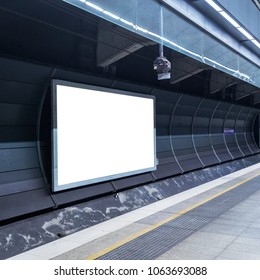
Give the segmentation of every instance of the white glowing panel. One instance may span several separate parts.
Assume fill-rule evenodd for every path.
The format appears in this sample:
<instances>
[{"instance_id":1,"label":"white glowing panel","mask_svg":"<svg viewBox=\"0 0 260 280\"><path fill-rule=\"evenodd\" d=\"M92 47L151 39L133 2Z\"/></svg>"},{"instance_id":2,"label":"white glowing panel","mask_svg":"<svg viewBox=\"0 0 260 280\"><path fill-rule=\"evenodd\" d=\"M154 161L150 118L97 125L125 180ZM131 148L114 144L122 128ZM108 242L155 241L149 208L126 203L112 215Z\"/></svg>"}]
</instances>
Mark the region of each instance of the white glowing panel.
<instances>
[{"instance_id":1,"label":"white glowing panel","mask_svg":"<svg viewBox=\"0 0 260 280\"><path fill-rule=\"evenodd\" d=\"M86 185L154 170L156 169L155 144L154 103L154 98L150 96L135 94L127 92L83 85L54 80L53 87L53 190L58 191L74 187Z\"/></svg>"}]
</instances>

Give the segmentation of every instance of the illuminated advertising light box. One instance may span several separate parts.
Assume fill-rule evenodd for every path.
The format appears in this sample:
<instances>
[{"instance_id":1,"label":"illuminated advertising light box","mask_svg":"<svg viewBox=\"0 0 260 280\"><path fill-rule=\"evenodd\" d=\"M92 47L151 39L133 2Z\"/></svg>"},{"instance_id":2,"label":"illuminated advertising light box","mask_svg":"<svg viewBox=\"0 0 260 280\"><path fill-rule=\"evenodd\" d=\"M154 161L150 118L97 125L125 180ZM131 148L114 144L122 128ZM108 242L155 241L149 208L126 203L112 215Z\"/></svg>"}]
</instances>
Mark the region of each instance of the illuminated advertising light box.
<instances>
[{"instance_id":1,"label":"illuminated advertising light box","mask_svg":"<svg viewBox=\"0 0 260 280\"><path fill-rule=\"evenodd\" d=\"M113 179L151 171L156 169L156 161L155 140L156 136L155 127L155 100L153 96L132 93L124 91L79 84L57 80L52 80L52 119L53 123L52 134L52 163L53 191L59 191L67 189L96 183Z\"/></svg>"}]
</instances>

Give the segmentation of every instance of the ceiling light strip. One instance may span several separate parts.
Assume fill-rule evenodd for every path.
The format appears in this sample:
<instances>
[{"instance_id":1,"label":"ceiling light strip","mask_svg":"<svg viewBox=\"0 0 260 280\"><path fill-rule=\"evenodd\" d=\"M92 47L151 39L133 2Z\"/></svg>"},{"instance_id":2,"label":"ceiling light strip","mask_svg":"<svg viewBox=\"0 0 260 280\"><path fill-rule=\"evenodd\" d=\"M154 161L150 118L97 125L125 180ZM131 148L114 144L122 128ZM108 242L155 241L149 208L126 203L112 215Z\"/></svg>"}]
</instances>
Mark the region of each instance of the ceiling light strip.
<instances>
[{"instance_id":1,"label":"ceiling light strip","mask_svg":"<svg viewBox=\"0 0 260 280\"><path fill-rule=\"evenodd\" d=\"M257 40L244 28L228 13L220 6L215 2L212 0L205 0L211 7L223 17L232 25L242 34L249 40L259 48L260 48L260 42Z\"/></svg>"}]
</instances>

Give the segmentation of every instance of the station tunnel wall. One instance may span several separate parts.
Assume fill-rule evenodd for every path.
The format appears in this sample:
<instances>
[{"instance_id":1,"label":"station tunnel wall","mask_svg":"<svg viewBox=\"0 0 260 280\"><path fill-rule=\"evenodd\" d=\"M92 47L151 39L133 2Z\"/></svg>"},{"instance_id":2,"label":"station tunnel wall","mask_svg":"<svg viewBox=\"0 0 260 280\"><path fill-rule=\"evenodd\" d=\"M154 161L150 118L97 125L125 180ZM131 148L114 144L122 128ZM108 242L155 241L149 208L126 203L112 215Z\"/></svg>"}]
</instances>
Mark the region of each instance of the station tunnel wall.
<instances>
[{"instance_id":1,"label":"station tunnel wall","mask_svg":"<svg viewBox=\"0 0 260 280\"><path fill-rule=\"evenodd\" d=\"M0 81L0 221L76 202L151 182L176 175L259 153L259 149L254 139L253 130L254 124L259 115L259 109L204 98L191 96L140 85L98 77L26 62L1 58ZM51 150L51 113L49 84L52 78L99 86L155 95L156 99L156 144L158 164L155 171L57 193L51 193L51 162L50 158Z\"/></svg>"}]
</instances>

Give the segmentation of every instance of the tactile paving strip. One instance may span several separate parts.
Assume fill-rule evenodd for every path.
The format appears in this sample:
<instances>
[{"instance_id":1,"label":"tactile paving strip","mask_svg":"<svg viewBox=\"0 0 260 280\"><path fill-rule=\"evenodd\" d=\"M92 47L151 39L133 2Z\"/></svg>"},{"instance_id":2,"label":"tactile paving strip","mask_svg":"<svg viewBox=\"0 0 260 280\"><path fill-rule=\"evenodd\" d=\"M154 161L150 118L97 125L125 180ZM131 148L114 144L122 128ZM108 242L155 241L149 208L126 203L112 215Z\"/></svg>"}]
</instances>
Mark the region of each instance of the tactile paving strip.
<instances>
[{"instance_id":1,"label":"tactile paving strip","mask_svg":"<svg viewBox=\"0 0 260 280\"><path fill-rule=\"evenodd\" d=\"M205 226L225 212L255 192L260 189L260 184L256 183L252 180L233 189L201 205L162 225L149 232L146 233L135 239L130 241L98 258L104 260L150 260L155 259L163 254L188 237L200 229Z\"/></svg>"}]
</instances>

